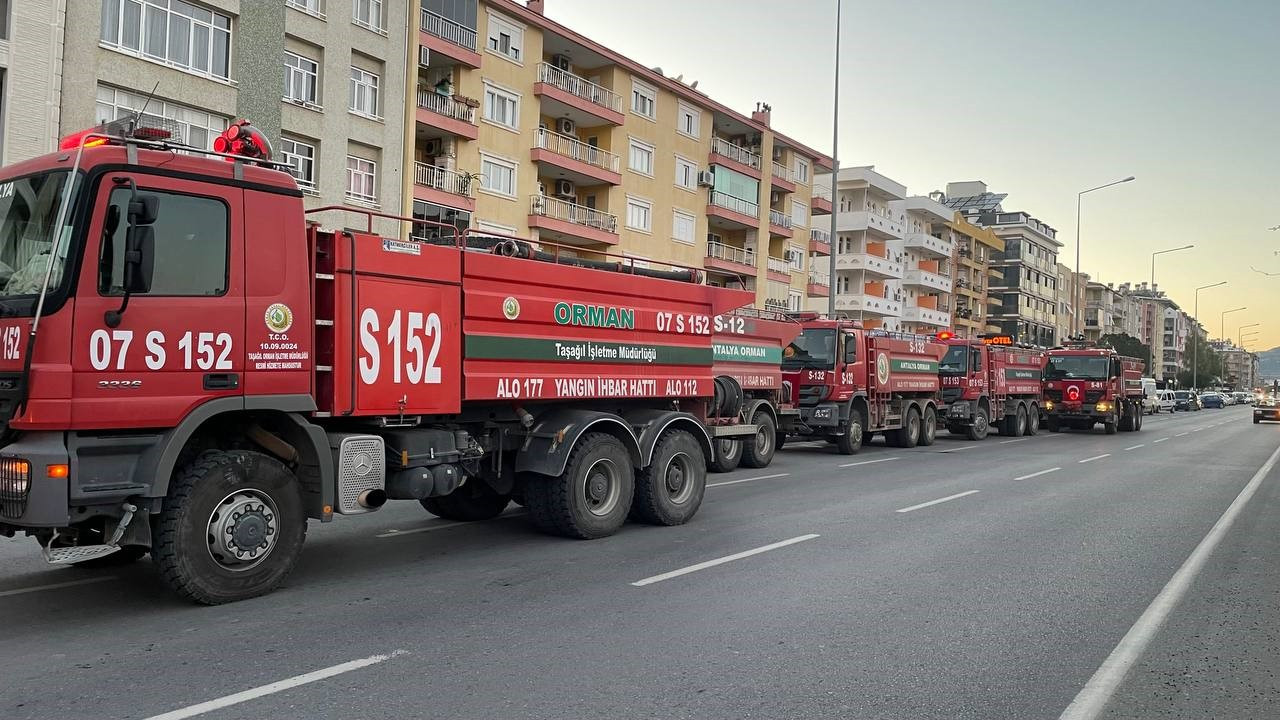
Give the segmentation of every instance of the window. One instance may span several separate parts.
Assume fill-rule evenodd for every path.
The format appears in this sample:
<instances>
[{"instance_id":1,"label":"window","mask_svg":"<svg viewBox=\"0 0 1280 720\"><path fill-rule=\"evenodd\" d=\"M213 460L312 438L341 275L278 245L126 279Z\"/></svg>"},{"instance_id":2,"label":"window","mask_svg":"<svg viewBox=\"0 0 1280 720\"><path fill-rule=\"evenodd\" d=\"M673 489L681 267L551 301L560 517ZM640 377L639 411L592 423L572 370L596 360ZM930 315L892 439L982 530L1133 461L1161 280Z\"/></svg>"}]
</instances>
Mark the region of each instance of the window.
<instances>
[{"instance_id":1,"label":"window","mask_svg":"<svg viewBox=\"0 0 1280 720\"><path fill-rule=\"evenodd\" d=\"M383 15L383 0L353 0L353 23L360 26L380 33L384 32Z\"/></svg>"},{"instance_id":2,"label":"window","mask_svg":"<svg viewBox=\"0 0 1280 720\"><path fill-rule=\"evenodd\" d=\"M802 228L807 227L809 216L809 206L805 203L801 201L793 199L791 206L791 216L793 226Z\"/></svg>"},{"instance_id":3,"label":"window","mask_svg":"<svg viewBox=\"0 0 1280 720\"><path fill-rule=\"evenodd\" d=\"M800 311L802 308L802 303L804 297L802 293L795 291L789 291L787 305L789 311Z\"/></svg>"},{"instance_id":4,"label":"window","mask_svg":"<svg viewBox=\"0 0 1280 720\"><path fill-rule=\"evenodd\" d=\"M630 142L629 165L630 169L645 175L653 176L654 146L647 144L632 138Z\"/></svg>"},{"instance_id":5,"label":"window","mask_svg":"<svg viewBox=\"0 0 1280 720\"><path fill-rule=\"evenodd\" d=\"M286 6L294 8L309 14L323 18L323 0L286 0Z\"/></svg>"},{"instance_id":6,"label":"window","mask_svg":"<svg viewBox=\"0 0 1280 720\"><path fill-rule=\"evenodd\" d=\"M517 235L517 229L513 226L509 226L482 220L476 220L476 229L482 232L493 233L504 235Z\"/></svg>"},{"instance_id":7,"label":"window","mask_svg":"<svg viewBox=\"0 0 1280 720\"><path fill-rule=\"evenodd\" d=\"M698 171L696 164L680 156L676 156L675 186L690 190L696 190L697 173Z\"/></svg>"},{"instance_id":8,"label":"window","mask_svg":"<svg viewBox=\"0 0 1280 720\"><path fill-rule=\"evenodd\" d=\"M700 134L700 126L701 112L698 108L686 104L682 102L679 106L678 123L677 131L692 138L698 138Z\"/></svg>"},{"instance_id":9,"label":"window","mask_svg":"<svg viewBox=\"0 0 1280 720\"><path fill-rule=\"evenodd\" d=\"M788 257L790 264L790 268L794 271L802 271L804 268L804 253L802 249L795 245L789 245L788 253Z\"/></svg>"},{"instance_id":10,"label":"window","mask_svg":"<svg viewBox=\"0 0 1280 720\"><path fill-rule=\"evenodd\" d=\"M145 107L146 111L142 116L143 120L163 118L178 126L179 139L194 147L210 149L214 138L227 128L230 122L229 118L186 106L133 93L100 84L97 90L96 121L101 123L135 115Z\"/></svg>"},{"instance_id":11,"label":"window","mask_svg":"<svg viewBox=\"0 0 1280 720\"><path fill-rule=\"evenodd\" d=\"M287 51L284 54L284 68L285 76L284 99L314 105L318 104L318 62L309 58Z\"/></svg>"},{"instance_id":12,"label":"window","mask_svg":"<svg viewBox=\"0 0 1280 720\"><path fill-rule=\"evenodd\" d=\"M358 67L351 66L350 85L350 104L349 109L354 113L378 120L378 96L379 76Z\"/></svg>"},{"instance_id":13,"label":"window","mask_svg":"<svg viewBox=\"0 0 1280 720\"><path fill-rule=\"evenodd\" d=\"M631 107L633 113L651 119L656 119L656 107L657 91L653 88L633 80Z\"/></svg>"},{"instance_id":14,"label":"window","mask_svg":"<svg viewBox=\"0 0 1280 720\"><path fill-rule=\"evenodd\" d=\"M627 211L626 224L628 228L644 232L651 232L652 226L652 204L647 201L628 196L627 201Z\"/></svg>"},{"instance_id":15,"label":"window","mask_svg":"<svg viewBox=\"0 0 1280 720\"><path fill-rule=\"evenodd\" d=\"M164 296L213 296L225 294L228 286L229 228L229 211L225 203L216 199L139 189L159 198L157 220L153 227L157 239L164 239L154 243L154 267L151 288L145 295ZM98 292L103 295L122 295L124 290L124 266L127 223L121 222L111 237L104 238L99 257ZM110 203L119 208L121 218L125 216L131 192L128 188L117 188L111 192Z\"/></svg>"},{"instance_id":16,"label":"window","mask_svg":"<svg viewBox=\"0 0 1280 720\"><path fill-rule=\"evenodd\" d=\"M315 167L316 151L313 145L284 136L281 137L281 151L284 161L291 166L290 172L295 178L301 188L314 192L316 188Z\"/></svg>"},{"instance_id":17,"label":"window","mask_svg":"<svg viewBox=\"0 0 1280 720\"><path fill-rule=\"evenodd\" d=\"M231 38L231 18L182 0L102 0L100 41L107 47L175 67L194 74L225 80L229 78Z\"/></svg>"},{"instance_id":18,"label":"window","mask_svg":"<svg viewBox=\"0 0 1280 720\"><path fill-rule=\"evenodd\" d=\"M516 197L516 178L517 166L513 163L482 154L481 159L481 188L489 192L509 197Z\"/></svg>"},{"instance_id":19,"label":"window","mask_svg":"<svg viewBox=\"0 0 1280 720\"><path fill-rule=\"evenodd\" d=\"M484 118L489 121L511 129L517 129L519 117L519 96L486 84L484 99Z\"/></svg>"},{"instance_id":20,"label":"window","mask_svg":"<svg viewBox=\"0 0 1280 720\"><path fill-rule=\"evenodd\" d=\"M795 162L793 170L795 181L804 184L809 183L810 169L810 163L808 159L796 155Z\"/></svg>"},{"instance_id":21,"label":"window","mask_svg":"<svg viewBox=\"0 0 1280 720\"><path fill-rule=\"evenodd\" d=\"M421 7L428 12L458 24L475 32L477 26L478 4L477 0L421 0ZM475 49L473 40L470 49Z\"/></svg>"},{"instance_id":22,"label":"window","mask_svg":"<svg viewBox=\"0 0 1280 720\"><path fill-rule=\"evenodd\" d=\"M491 12L489 16L487 46L489 50L518 63L522 61L523 34L524 30L522 26Z\"/></svg>"},{"instance_id":23,"label":"window","mask_svg":"<svg viewBox=\"0 0 1280 720\"><path fill-rule=\"evenodd\" d=\"M680 210L673 211L673 222L672 239L677 242L690 245L694 244L694 240L696 231L696 218L693 214Z\"/></svg>"},{"instance_id":24,"label":"window","mask_svg":"<svg viewBox=\"0 0 1280 720\"><path fill-rule=\"evenodd\" d=\"M364 203L376 203L376 163L363 158L347 155L347 186L346 195L348 199Z\"/></svg>"}]
</instances>

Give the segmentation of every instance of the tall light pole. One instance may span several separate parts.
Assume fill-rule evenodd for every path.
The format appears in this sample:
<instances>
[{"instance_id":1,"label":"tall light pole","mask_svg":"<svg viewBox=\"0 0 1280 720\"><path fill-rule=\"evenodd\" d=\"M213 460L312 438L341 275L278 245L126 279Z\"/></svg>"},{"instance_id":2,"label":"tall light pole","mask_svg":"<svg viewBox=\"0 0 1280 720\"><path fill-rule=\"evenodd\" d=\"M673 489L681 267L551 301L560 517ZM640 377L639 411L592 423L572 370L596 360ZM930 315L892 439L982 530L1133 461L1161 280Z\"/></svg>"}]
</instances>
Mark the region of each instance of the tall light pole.
<instances>
[{"instance_id":1,"label":"tall light pole","mask_svg":"<svg viewBox=\"0 0 1280 720\"><path fill-rule=\"evenodd\" d=\"M1245 334L1244 331L1249 328L1257 327L1261 325L1261 323L1252 323L1247 325L1242 325L1238 330L1238 341L1237 345L1243 348L1243 338Z\"/></svg>"},{"instance_id":2,"label":"tall light pole","mask_svg":"<svg viewBox=\"0 0 1280 720\"><path fill-rule=\"evenodd\" d=\"M830 224L828 317L834 319L836 315L836 304L838 283L836 276L836 253L838 248L837 221L838 206L837 197L839 164L838 155L839 92L840 26L842 0L836 0L835 47L834 66L833 113L833 127L832 172L830 193L831 213Z\"/></svg>"},{"instance_id":3,"label":"tall light pole","mask_svg":"<svg viewBox=\"0 0 1280 720\"><path fill-rule=\"evenodd\" d=\"M1184 246L1176 248L1172 248L1158 251L1152 253L1151 276L1151 284L1153 293L1155 289L1155 278L1156 256L1163 254L1194 248L1194 244L1189 244Z\"/></svg>"},{"instance_id":4,"label":"tall light pole","mask_svg":"<svg viewBox=\"0 0 1280 720\"><path fill-rule=\"evenodd\" d=\"M1220 282L1199 287L1195 289L1195 299L1193 323L1192 327L1193 347L1193 376L1192 391L1198 391L1198 351L1199 339L1196 331L1199 325L1198 320L1198 297L1201 290L1221 286L1227 284L1227 281Z\"/></svg>"},{"instance_id":5,"label":"tall light pole","mask_svg":"<svg viewBox=\"0 0 1280 720\"><path fill-rule=\"evenodd\" d=\"M1224 311L1221 313L1220 326L1220 337L1223 341L1227 341L1228 339L1225 334L1225 316L1228 314L1248 309L1247 306Z\"/></svg>"},{"instance_id":6,"label":"tall light pole","mask_svg":"<svg viewBox=\"0 0 1280 720\"><path fill-rule=\"evenodd\" d=\"M1134 175L1129 177L1085 190L1079 192L1077 198L1076 250L1075 272L1072 278L1072 332L1073 336L1078 334L1078 319L1080 315L1076 301L1078 297L1078 286L1080 271L1080 233L1081 211L1081 200L1083 195L1092 192L1135 180Z\"/></svg>"}]
</instances>

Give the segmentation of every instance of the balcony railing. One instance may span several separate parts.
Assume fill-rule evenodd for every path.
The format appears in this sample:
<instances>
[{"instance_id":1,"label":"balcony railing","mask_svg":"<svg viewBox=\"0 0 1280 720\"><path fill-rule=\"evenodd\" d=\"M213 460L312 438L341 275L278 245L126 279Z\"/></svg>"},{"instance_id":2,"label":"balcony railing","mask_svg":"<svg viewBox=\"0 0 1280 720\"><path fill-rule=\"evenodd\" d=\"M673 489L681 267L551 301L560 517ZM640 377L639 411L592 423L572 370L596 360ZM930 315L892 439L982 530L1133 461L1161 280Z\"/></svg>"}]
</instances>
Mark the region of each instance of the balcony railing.
<instances>
[{"instance_id":1,"label":"balcony railing","mask_svg":"<svg viewBox=\"0 0 1280 720\"><path fill-rule=\"evenodd\" d=\"M832 189L831 185L826 183L819 183L815 182L812 188L812 196L816 198L829 199L831 195Z\"/></svg>"},{"instance_id":2,"label":"balcony railing","mask_svg":"<svg viewBox=\"0 0 1280 720\"><path fill-rule=\"evenodd\" d=\"M790 263L784 258L772 256L768 256L767 261L767 269L770 271L785 274L789 274L792 270Z\"/></svg>"},{"instance_id":3,"label":"balcony railing","mask_svg":"<svg viewBox=\"0 0 1280 720\"><path fill-rule=\"evenodd\" d=\"M754 251L735 247L716 241L707 241L707 257L754 267L756 266L756 259Z\"/></svg>"},{"instance_id":4,"label":"balcony railing","mask_svg":"<svg viewBox=\"0 0 1280 720\"><path fill-rule=\"evenodd\" d=\"M822 243L830 245L830 235L828 231L815 228L810 228L810 239L815 242Z\"/></svg>"},{"instance_id":5,"label":"balcony railing","mask_svg":"<svg viewBox=\"0 0 1280 720\"><path fill-rule=\"evenodd\" d=\"M476 51L477 35L475 30L464 26L454 21L422 8L420 25L423 31L471 51Z\"/></svg>"},{"instance_id":6,"label":"balcony railing","mask_svg":"<svg viewBox=\"0 0 1280 720\"><path fill-rule=\"evenodd\" d=\"M808 282L811 285L816 285L826 287L830 286L829 276L813 273L809 273Z\"/></svg>"},{"instance_id":7,"label":"balcony railing","mask_svg":"<svg viewBox=\"0 0 1280 720\"><path fill-rule=\"evenodd\" d=\"M538 63L538 81L551 85L570 94L612 111L620 113L622 105L620 96L612 91L574 74L556 67L547 63Z\"/></svg>"},{"instance_id":8,"label":"balcony railing","mask_svg":"<svg viewBox=\"0 0 1280 720\"><path fill-rule=\"evenodd\" d=\"M456 100L451 96L439 94L428 89L419 89L417 93L417 106L440 115L471 124L476 124L476 108Z\"/></svg>"},{"instance_id":9,"label":"balcony railing","mask_svg":"<svg viewBox=\"0 0 1280 720\"><path fill-rule=\"evenodd\" d=\"M710 203L739 213L753 217L758 217L759 213L759 208L758 204L745 200L740 199L722 192L714 190L710 192Z\"/></svg>"},{"instance_id":10,"label":"balcony railing","mask_svg":"<svg viewBox=\"0 0 1280 720\"><path fill-rule=\"evenodd\" d=\"M415 184L466 197L472 197L472 187L473 177L443 167L417 162L414 168L414 180Z\"/></svg>"},{"instance_id":11,"label":"balcony railing","mask_svg":"<svg viewBox=\"0 0 1280 720\"><path fill-rule=\"evenodd\" d=\"M769 219L770 224L779 227L790 229L792 226L792 218L788 215L782 212L775 210L770 210Z\"/></svg>"},{"instance_id":12,"label":"balcony railing","mask_svg":"<svg viewBox=\"0 0 1280 720\"><path fill-rule=\"evenodd\" d=\"M620 172L620 160L619 156L595 146L590 145L574 137L557 133L546 129L539 129L537 136L537 147L596 167L616 173Z\"/></svg>"},{"instance_id":13,"label":"balcony railing","mask_svg":"<svg viewBox=\"0 0 1280 720\"><path fill-rule=\"evenodd\" d=\"M611 233L617 233L617 217L609 213L570 202L557 198L540 195L534 195L531 201L531 214L567 222Z\"/></svg>"},{"instance_id":14,"label":"balcony railing","mask_svg":"<svg viewBox=\"0 0 1280 720\"><path fill-rule=\"evenodd\" d=\"M712 141L712 152L758 170L762 169L762 160L761 156L745 148L718 137L714 137Z\"/></svg>"},{"instance_id":15,"label":"balcony railing","mask_svg":"<svg viewBox=\"0 0 1280 720\"><path fill-rule=\"evenodd\" d=\"M789 182L794 182L791 174L786 166L776 161L772 162L772 168L771 172L772 176L781 180Z\"/></svg>"}]
</instances>

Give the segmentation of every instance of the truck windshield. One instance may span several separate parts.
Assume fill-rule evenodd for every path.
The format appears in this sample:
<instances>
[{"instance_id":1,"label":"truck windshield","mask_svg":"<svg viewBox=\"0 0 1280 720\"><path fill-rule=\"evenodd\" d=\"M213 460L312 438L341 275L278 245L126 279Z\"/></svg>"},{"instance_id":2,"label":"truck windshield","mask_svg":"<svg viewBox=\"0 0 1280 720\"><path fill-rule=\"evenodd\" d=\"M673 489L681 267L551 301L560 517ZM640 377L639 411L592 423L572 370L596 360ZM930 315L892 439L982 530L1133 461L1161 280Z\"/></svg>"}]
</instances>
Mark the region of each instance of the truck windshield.
<instances>
[{"instance_id":1,"label":"truck windshield","mask_svg":"<svg viewBox=\"0 0 1280 720\"><path fill-rule=\"evenodd\" d=\"M783 369L793 370L802 369L817 369L830 370L834 368L836 349L836 332L832 329L806 329L785 350L782 365Z\"/></svg>"},{"instance_id":2,"label":"truck windshield","mask_svg":"<svg viewBox=\"0 0 1280 720\"><path fill-rule=\"evenodd\" d=\"M1045 379L1081 379L1104 380L1108 379L1109 365L1109 359L1105 357L1093 356L1051 356L1045 370Z\"/></svg>"},{"instance_id":3,"label":"truck windshield","mask_svg":"<svg viewBox=\"0 0 1280 720\"><path fill-rule=\"evenodd\" d=\"M41 292L56 234L54 230L69 171L57 171L0 182L0 315L20 315L33 313L32 300ZM68 243L63 242L53 264L49 287L59 287L65 269Z\"/></svg>"},{"instance_id":4,"label":"truck windshield","mask_svg":"<svg viewBox=\"0 0 1280 720\"><path fill-rule=\"evenodd\" d=\"M968 354L968 347L960 345L954 345L949 348L941 360L939 367L939 371L945 373L964 373L966 369Z\"/></svg>"}]
</instances>

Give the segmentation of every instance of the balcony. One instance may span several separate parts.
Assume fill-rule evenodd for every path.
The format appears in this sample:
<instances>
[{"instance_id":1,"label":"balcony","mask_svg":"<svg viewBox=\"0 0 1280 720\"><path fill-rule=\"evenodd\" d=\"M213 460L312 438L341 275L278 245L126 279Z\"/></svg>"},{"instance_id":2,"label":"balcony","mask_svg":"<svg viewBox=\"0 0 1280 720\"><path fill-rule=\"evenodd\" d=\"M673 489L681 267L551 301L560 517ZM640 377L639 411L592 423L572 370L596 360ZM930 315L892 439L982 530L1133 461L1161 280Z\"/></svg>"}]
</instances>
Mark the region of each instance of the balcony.
<instances>
[{"instance_id":1,"label":"balcony","mask_svg":"<svg viewBox=\"0 0 1280 720\"><path fill-rule=\"evenodd\" d=\"M528 223L530 227L545 230L549 238L555 241L570 244L592 243L614 245L618 243L617 217L612 214L557 198L534 194L531 199L531 207Z\"/></svg>"},{"instance_id":2,"label":"balcony","mask_svg":"<svg viewBox=\"0 0 1280 720\"><path fill-rule=\"evenodd\" d=\"M709 194L709 203L707 209L709 220L714 226L727 227L733 229L757 229L759 224L759 207L756 203L741 199L712 189Z\"/></svg>"},{"instance_id":3,"label":"balcony","mask_svg":"<svg viewBox=\"0 0 1280 720\"><path fill-rule=\"evenodd\" d=\"M761 156L748 149L718 137L713 137L710 158L711 164L719 164L757 179L762 179L762 160Z\"/></svg>"},{"instance_id":4,"label":"balcony","mask_svg":"<svg viewBox=\"0 0 1280 720\"><path fill-rule=\"evenodd\" d=\"M901 217L887 212L860 211L854 212L840 213L837 218L837 232L848 232L865 231L872 235L889 239L901 239L904 235L904 227Z\"/></svg>"},{"instance_id":5,"label":"balcony","mask_svg":"<svg viewBox=\"0 0 1280 720\"><path fill-rule=\"evenodd\" d=\"M836 262L837 271L862 271L867 276L888 279L900 279L904 277L905 268L901 262L895 262L877 255L863 252L854 252L850 253L837 253Z\"/></svg>"},{"instance_id":6,"label":"balcony","mask_svg":"<svg viewBox=\"0 0 1280 720\"><path fill-rule=\"evenodd\" d=\"M790 306L791 296L789 284L775 281L769 281L766 285L766 295L764 303L765 308L770 310L785 311L798 309Z\"/></svg>"},{"instance_id":7,"label":"balcony","mask_svg":"<svg viewBox=\"0 0 1280 720\"><path fill-rule=\"evenodd\" d=\"M770 234L777 237L790 238L793 236L791 217L780 211L770 209L769 216Z\"/></svg>"},{"instance_id":8,"label":"balcony","mask_svg":"<svg viewBox=\"0 0 1280 720\"><path fill-rule=\"evenodd\" d=\"M480 68L481 57L477 49L477 34L475 30L462 25L455 21L421 8L419 42L428 48L431 53L443 55L456 61L474 68Z\"/></svg>"},{"instance_id":9,"label":"balcony","mask_svg":"<svg viewBox=\"0 0 1280 720\"><path fill-rule=\"evenodd\" d=\"M795 192L796 186L790 172L786 166L774 160L771 167L771 184L773 188L786 192Z\"/></svg>"},{"instance_id":10,"label":"balcony","mask_svg":"<svg viewBox=\"0 0 1280 720\"><path fill-rule=\"evenodd\" d=\"M574 74L544 62L538 64L538 79L534 86L534 94L540 96L546 103L544 114L559 117L568 117L584 127L604 123L622 125L624 121L621 96L606 88Z\"/></svg>"},{"instance_id":11,"label":"balcony","mask_svg":"<svg viewBox=\"0 0 1280 720\"><path fill-rule=\"evenodd\" d=\"M473 176L417 161L414 165L414 198L443 206L474 211L475 203L473 196Z\"/></svg>"},{"instance_id":12,"label":"balcony","mask_svg":"<svg viewBox=\"0 0 1280 720\"><path fill-rule=\"evenodd\" d=\"M941 328L947 328L951 326L951 314L945 311L917 306L904 307L901 317L904 321L921 323Z\"/></svg>"},{"instance_id":13,"label":"balcony","mask_svg":"<svg viewBox=\"0 0 1280 720\"><path fill-rule=\"evenodd\" d=\"M832 204L830 200L832 189L829 184L820 184L815 182L812 187L811 210L813 215L830 215L832 212Z\"/></svg>"},{"instance_id":14,"label":"balcony","mask_svg":"<svg viewBox=\"0 0 1280 720\"><path fill-rule=\"evenodd\" d=\"M793 269L787 259L780 257L772 256L768 256L766 265L769 279L773 281L790 284L791 276Z\"/></svg>"},{"instance_id":15,"label":"balcony","mask_svg":"<svg viewBox=\"0 0 1280 720\"><path fill-rule=\"evenodd\" d=\"M416 121L426 126L436 128L463 138L475 141L478 137L478 127L476 121L476 108L457 100L452 96L438 94L429 89L419 88L417 92L417 106Z\"/></svg>"},{"instance_id":16,"label":"balcony","mask_svg":"<svg viewBox=\"0 0 1280 720\"><path fill-rule=\"evenodd\" d=\"M807 290L808 296L825 297L829 296L830 292L830 282L828 276L815 273L810 273L808 277Z\"/></svg>"},{"instance_id":17,"label":"balcony","mask_svg":"<svg viewBox=\"0 0 1280 720\"><path fill-rule=\"evenodd\" d=\"M755 277L757 273L756 258L754 251L736 247L716 241L708 241L705 262L705 267L709 270L723 272L729 274Z\"/></svg>"},{"instance_id":18,"label":"balcony","mask_svg":"<svg viewBox=\"0 0 1280 720\"><path fill-rule=\"evenodd\" d=\"M814 228L810 228L810 234L809 249L810 253L828 256L831 254L831 249L830 236L827 231Z\"/></svg>"},{"instance_id":19,"label":"balcony","mask_svg":"<svg viewBox=\"0 0 1280 720\"><path fill-rule=\"evenodd\" d=\"M836 311L860 312L866 315L881 317L901 317L903 310L902 302L878 296L859 293L853 294L838 293L836 299Z\"/></svg>"},{"instance_id":20,"label":"balcony","mask_svg":"<svg viewBox=\"0 0 1280 720\"><path fill-rule=\"evenodd\" d=\"M907 270L903 278L904 285L925 288L929 290L950 293L952 289L952 282L949 278L939 274L920 269Z\"/></svg>"},{"instance_id":21,"label":"balcony","mask_svg":"<svg viewBox=\"0 0 1280 720\"><path fill-rule=\"evenodd\" d=\"M622 181L619 156L595 146L583 142L577 138L539 128L531 154L532 161L556 167L568 179L582 185L610 184L619 186Z\"/></svg>"},{"instance_id":22,"label":"balcony","mask_svg":"<svg viewBox=\"0 0 1280 720\"><path fill-rule=\"evenodd\" d=\"M905 245L907 249L919 251L923 254L943 258L950 258L953 250L953 241L940 239L926 233L913 232L905 235Z\"/></svg>"}]
</instances>

